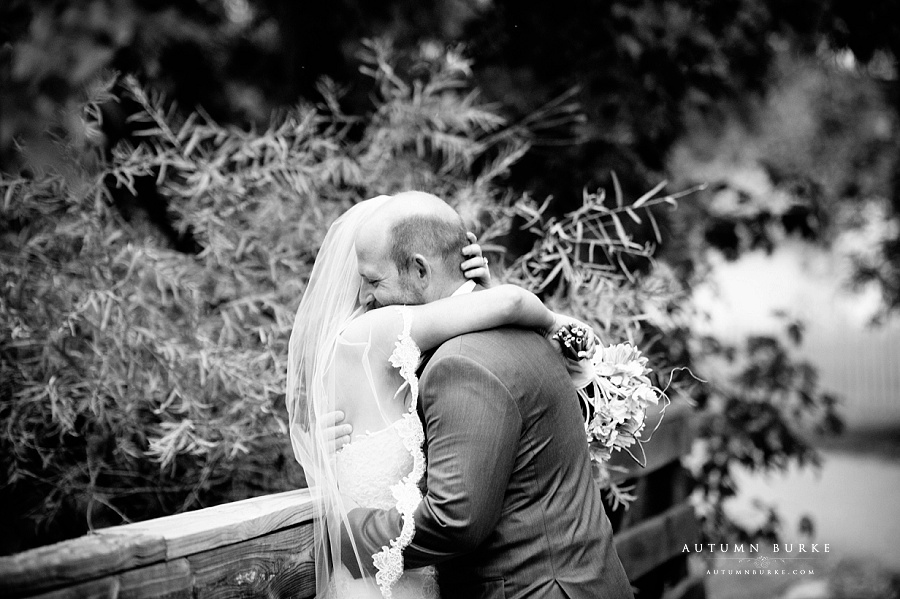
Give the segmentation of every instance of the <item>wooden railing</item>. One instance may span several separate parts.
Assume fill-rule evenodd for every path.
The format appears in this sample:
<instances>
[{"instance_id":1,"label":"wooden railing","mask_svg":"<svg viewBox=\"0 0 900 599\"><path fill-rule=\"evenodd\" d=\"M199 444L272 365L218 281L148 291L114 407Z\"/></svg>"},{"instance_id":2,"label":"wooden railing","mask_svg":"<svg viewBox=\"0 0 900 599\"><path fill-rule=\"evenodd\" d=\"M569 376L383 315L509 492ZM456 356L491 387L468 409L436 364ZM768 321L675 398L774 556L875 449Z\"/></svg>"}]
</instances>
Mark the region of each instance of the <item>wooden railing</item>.
<instances>
[{"instance_id":1,"label":"wooden railing","mask_svg":"<svg viewBox=\"0 0 900 599\"><path fill-rule=\"evenodd\" d=\"M312 499L305 489L245 500L192 512L94 531L83 537L0 558L0 598L126 598L163 597L178 598L279 597L311 598L315 594L314 565L312 555ZM640 590L640 598L663 597L670 599L704 598L702 580L687 576L686 557L680 552L683 545L696 541L698 526L687 498L687 480L677 458L688 452L694 437L693 413L686 407L670 407L661 427L646 446L647 464L643 470L618 454L613 459L630 470L619 478L633 480L639 498L627 512L612 512L616 548L631 582Z\"/></svg>"}]
</instances>

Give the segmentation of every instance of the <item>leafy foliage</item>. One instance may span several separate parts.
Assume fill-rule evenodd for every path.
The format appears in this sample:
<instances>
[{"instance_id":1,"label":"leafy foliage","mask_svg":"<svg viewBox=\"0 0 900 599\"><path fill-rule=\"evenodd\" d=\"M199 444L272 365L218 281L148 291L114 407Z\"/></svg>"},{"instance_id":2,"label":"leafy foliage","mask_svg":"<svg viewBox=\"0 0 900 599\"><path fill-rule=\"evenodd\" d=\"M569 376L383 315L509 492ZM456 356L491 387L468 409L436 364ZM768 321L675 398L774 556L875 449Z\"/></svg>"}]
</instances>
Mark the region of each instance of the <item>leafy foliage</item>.
<instances>
[{"instance_id":1,"label":"leafy foliage","mask_svg":"<svg viewBox=\"0 0 900 599\"><path fill-rule=\"evenodd\" d=\"M528 131L575 119L569 95L563 94L520 124L510 125L471 88L471 64L457 51L426 43L412 53L397 53L386 41L369 42L362 62L373 88L372 107L363 117L343 113L340 85L326 79L319 84L320 102L285 110L259 131L220 123L201 110L184 113L130 76L93 86L73 134L60 136L50 160L30 155L33 170L0 179L3 287L0 296L0 421L8 432L0 442L7 481L0 493L13 521L25 515L38 527L35 535L25 525L7 540L7 551L78 534L86 528L151 517L298 485L300 480L289 453L282 410L286 347L293 315L327 224L357 199L412 188L426 189L449 200L480 233L485 251L501 254L506 278L541 293L552 307L591 322L605 343L628 341L647 354L663 388L674 368L697 366L701 342L692 331L688 286L670 266L653 259L665 212L683 194L661 195L662 185L630 202L614 177L613 195L584 193L581 206L560 216L552 214L551 203L517 195L499 182L537 140ZM816 404L822 403L809 376L780 376L793 363L782 355L783 369L764 369L719 393L722 419L705 432L711 441L733 433L747 403L772 379L787 395L801 391ZM770 409L741 446L725 445L726 458L760 454L762 465L779 465L805 452L794 440L797 430L782 409ZM133 135L106 152L99 132L113 93L130 106ZM176 235L164 235L139 211L126 211L127 199L151 191ZM695 378L675 377L669 393L679 402L705 393ZM650 231L652 241L636 241L635 228ZM726 495L708 495L715 507ZM766 431L776 430L780 446Z\"/></svg>"},{"instance_id":2,"label":"leafy foliage","mask_svg":"<svg viewBox=\"0 0 900 599\"><path fill-rule=\"evenodd\" d=\"M859 78L877 82L893 122L886 137L896 139L898 80L895 71L900 50L898 3L883 0L807 2L768 0L684 0L584 2L390 0L386 2L335 0L327 4L272 0L123 0L111 8L106 0L8 0L0 9L0 164L17 164L22 141L38 152L47 129L66 135L77 129L81 87L106 67L130 73L188 107L201 106L220 122L267 128L270 111L315 95L320 76L329 76L346 89L345 109L357 116L367 111L374 82L358 73L355 51L361 38L390 34L406 49L427 40L468 44L476 59L473 75L488 99L503 103L495 112L513 122L525 119L562 94L581 105L579 114L544 120L545 128L531 127L533 151L519 158L508 182L513 189L556 198L559 211L577 208L582 187L611 186L609 172L616 171L630 194L672 174L667 161L675 143L704 119L721 119L723 111L743 114L778 85L779 56L789 55L823 63L837 55L857 61ZM787 228L824 245L833 236L826 226L836 190L814 174L828 168L816 156L813 171L785 169L776 156L769 162L776 185L806 196L785 219ZM679 229L698 221L711 243L735 252L741 228L749 227L756 241L769 244L782 216L746 223L701 212L682 219L678 213L663 228ZM884 239L877 261L858 264L858 280L882 287L886 312L900 308L900 236L893 234ZM792 138L803 156L813 156L819 147L854 174L852 186L872 178L868 152L847 157L827 130L836 124L859 121L825 112L826 135L808 144ZM126 111L110 111L104 129L113 144L127 130ZM681 268L692 269L696 256L679 253L678 235L667 235L669 259ZM895 142L873 149L891 172L896 172L900 153ZM900 213L900 186L891 174L886 197L892 219ZM852 205L860 194L840 187L835 199ZM435 137L447 149L459 139Z\"/></svg>"},{"instance_id":3,"label":"leafy foliage","mask_svg":"<svg viewBox=\"0 0 900 599\"><path fill-rule=\"evenodd\" d=\"M695 496L706 538L713 542L776 540L781 530L777 512L770 506L756 506L766 514L761 525L733 520L728 513L727 506L738 490L733 477L734 466L741 466L752 471L775 470L786 471L793 462L801 467L819 467L819 454L810 443L811 434L835 434L842 430L843 422L838 413L839 399L819 389L816 370L808 363L794 359L784 341L772 336L752 336L739 347L724 345L714 338L702 337L698 339L696 361L705 363L711 379L698 397L704 416L700 432L700 439L687 463L698 484ZM800 345L802 334L795 322L788 325L794 343Z\"/></svg>"}]
</instances>

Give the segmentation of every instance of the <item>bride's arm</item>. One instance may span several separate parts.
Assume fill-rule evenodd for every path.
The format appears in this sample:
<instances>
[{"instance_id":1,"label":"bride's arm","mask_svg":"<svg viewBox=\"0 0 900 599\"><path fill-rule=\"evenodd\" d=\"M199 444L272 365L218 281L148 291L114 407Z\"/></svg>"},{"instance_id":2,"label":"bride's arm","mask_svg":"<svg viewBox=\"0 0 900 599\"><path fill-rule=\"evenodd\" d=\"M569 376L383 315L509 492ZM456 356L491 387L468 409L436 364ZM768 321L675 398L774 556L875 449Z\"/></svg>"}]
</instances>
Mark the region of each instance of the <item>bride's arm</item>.
<instances>
[{"instance_id":1,"label":"bride's arm","mask_svg":"<svg viewBox=\"0 0 900 599\"><path fill-rule=\"evenodd\" d=\"M536 295L516 285L504 284L485 290L446 298L426 304L408 307L412 314L411 336L418 347L424 351L432 349L453 337L466 333L507 325L513 325L545 331L557 328L557 315L545 307Z\"/></svg>"},{"instance_id":2,"label":"bride's arm","mask_svg":"<svg viewBox=\"0 0 900 599\"><path fill-rule=\"evenodd\" d=\"M561 317L545 307L536 295L520 287L508 283L480 291L441 299L427 304L401 306L411 314L410 336L421 351L426 351L434 348L451 338L466 333L507 325L512 325L536 329L543 333L556 329L562 324ZM386 306L369 311L357 317L346 326L340 337L350 342L369 342L372 347L379 349L392 348L402 324L398 311L399 306Z\"/></svg>"},{"instance_id":3,"label":"bride's arm","mask_svg":"<svg viewBox=\"0 0 900 599\"><path fill-rule=\"evenodd\" d=\"M402 307L412 314L410 336L421 351L429 351L451 338L467 333L509 325L535 329L548 337L566 325L589 327L576 319L550 311L535 294L515 285L505 284L484 290L442 299L426 304ZM401 325L396 306L389 306L372 310L359 316L346 327L341 337L351 341L368 341L374 349L381 350L373 355L390 354Z\"/></svg>"}]
</instances>

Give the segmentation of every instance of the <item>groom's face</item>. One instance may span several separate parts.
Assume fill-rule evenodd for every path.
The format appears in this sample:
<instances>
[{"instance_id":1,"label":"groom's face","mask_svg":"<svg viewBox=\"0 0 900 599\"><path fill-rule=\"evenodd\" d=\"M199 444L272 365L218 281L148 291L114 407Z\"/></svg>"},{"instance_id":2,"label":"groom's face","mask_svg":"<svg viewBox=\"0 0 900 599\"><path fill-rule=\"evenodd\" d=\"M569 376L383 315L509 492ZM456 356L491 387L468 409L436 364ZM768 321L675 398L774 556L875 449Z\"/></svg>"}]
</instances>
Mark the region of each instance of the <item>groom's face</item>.
<instances>
[{"instance_id":1,"label":"groom's face","mask_svg":"<svg viewBox=\"0 0 900 599\"><path fill-rule=\"evenodd\" d=\"M372 309L390 305L397 305L401 304L414 305L425 303L425 296L415 286L412 273L400 271L390 256L390 243L386 236L364 235L357 238L356 245L356 252L361 283L359 297L360 303Z\"/></svg>"}]
</instances>

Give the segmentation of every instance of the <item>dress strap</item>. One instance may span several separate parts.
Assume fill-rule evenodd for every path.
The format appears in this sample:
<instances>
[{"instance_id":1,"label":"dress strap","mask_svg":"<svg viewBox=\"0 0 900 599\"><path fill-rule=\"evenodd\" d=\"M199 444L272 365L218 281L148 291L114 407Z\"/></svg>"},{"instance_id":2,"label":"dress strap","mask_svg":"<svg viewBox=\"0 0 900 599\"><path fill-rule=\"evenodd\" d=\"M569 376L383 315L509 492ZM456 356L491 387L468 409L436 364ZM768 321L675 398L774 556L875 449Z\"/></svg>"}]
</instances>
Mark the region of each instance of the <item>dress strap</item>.
<instances>
[{"instance_id":1,"label":"dress strap","mask_svg":"<svg viewBox=\"0 0 900 599\"><path fill-rule=\"evenodd\" d=\"M403 324L402 328L389 359L392 366L397 368L410 390L411 399L408 411L414 414L417 407L418 393L418 379L416 373L422 353L411 336L412 313L407 306L394 306L402 316Z\"/></svg>"}]
</instances>

